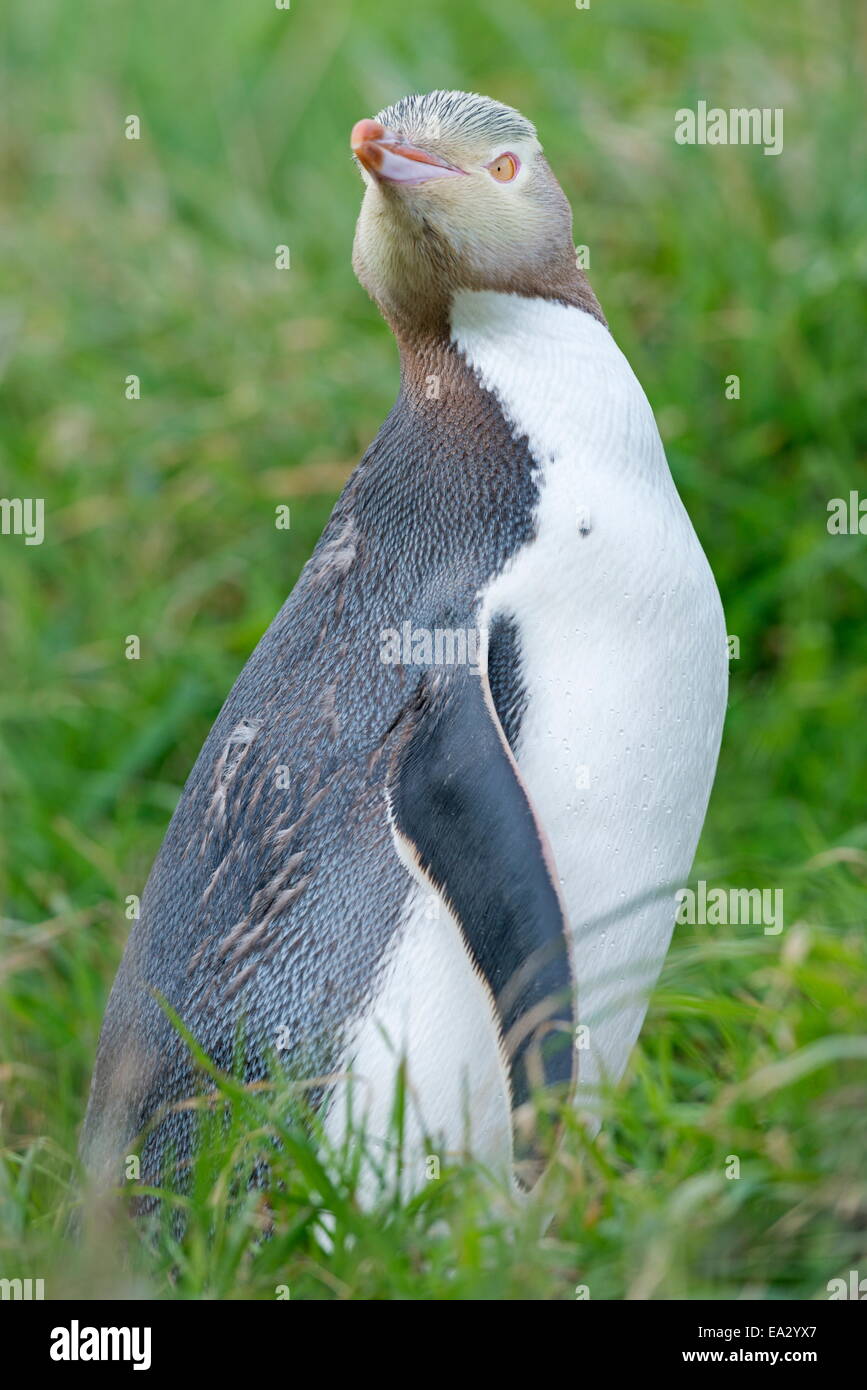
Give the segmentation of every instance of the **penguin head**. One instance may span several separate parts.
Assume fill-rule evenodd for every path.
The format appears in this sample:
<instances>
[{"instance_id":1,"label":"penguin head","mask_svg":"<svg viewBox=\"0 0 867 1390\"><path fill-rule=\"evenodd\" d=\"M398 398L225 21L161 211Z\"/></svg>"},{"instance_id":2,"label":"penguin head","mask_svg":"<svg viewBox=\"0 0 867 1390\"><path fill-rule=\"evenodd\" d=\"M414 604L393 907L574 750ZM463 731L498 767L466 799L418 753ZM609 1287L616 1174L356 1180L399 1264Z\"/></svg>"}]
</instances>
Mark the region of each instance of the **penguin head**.
<instances>
[{"instance_id":1,"label":"penguin head","mask_svg":"<svg viewBox=\"0 0 867 1390\"><path fill-rule=\"evenodd\" d=\"M460 290L494 290L570 300L586 297L589 289L575 262L570 206L544 157L533 125L516 110L478 94L440 91L408 97L354 126L350 144L366 187L355 238L353 264L357 276L399 336L441 330L447 322L452 298Z\"/></svg>"}]
</instances>

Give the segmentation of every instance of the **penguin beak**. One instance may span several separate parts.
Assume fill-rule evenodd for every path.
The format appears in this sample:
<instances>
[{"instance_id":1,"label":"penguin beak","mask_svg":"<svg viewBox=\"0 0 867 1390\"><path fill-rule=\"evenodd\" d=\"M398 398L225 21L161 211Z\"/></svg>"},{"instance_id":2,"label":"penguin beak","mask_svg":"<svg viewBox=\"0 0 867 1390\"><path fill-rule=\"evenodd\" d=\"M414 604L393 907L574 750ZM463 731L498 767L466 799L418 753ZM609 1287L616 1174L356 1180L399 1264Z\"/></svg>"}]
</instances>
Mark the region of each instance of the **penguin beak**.
<instances>
[{"instance_id":1,"label":"penguin beak","mask_svg":"<svg viewBox=\"0 0 867 1390\"><path fill-rule=\"evenodd\" d=\"M434 179L461 176L466 172L431 153L406 142L399 134L370 119L363 119L355 124L351 133L351 151L366 170L380 182L405 185L412 185Z\"/></svg>"}]
</instances>

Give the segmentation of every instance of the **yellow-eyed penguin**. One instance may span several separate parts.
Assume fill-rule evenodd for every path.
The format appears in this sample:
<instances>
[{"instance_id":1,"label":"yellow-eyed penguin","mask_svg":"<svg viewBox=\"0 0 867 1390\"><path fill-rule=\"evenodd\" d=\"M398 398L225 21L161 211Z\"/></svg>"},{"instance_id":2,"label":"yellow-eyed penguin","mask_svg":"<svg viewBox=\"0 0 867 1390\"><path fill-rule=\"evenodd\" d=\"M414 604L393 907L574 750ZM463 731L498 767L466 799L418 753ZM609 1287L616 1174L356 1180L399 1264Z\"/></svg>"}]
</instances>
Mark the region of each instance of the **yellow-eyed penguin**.
<instances>
[{"instance_id":1,"label":"yellow-eyed penguin","mask_svg":"<svg viewBox=\"0 0 867 1390\"><path fill-rule=\"evenodd\" d=\"M716 583L673 483L649 402L614 340L573 251L571 212L529 121L512 109L474 93L440 92L407 98L354 128L351 145L365 184L352 264L400 345L401 385L396 404L350 480L296 586L240 675L193 768L155 864L106 1010L85 1130L84 1151L93 1168L114 1182L134 1136L160 1112L143 1148L143 1180L156 1181L166 1153L182 1161L190 1144L190 1111L170 1108L197 1087L187 1052L155 998L163 995L218 1065L230 1069L242 1020L245 1079L262 1078L276 1051L294 1076L353 1076L352 1107L374 1147L389 1133L398 1062L405 1061L410 1182L431 1142L504 1168L514 1160L513 1121L535 1087L575 1088L586 1107L593 1086L622 1075L673 930L675 889L689 873L712 785L727 696L725 629ZM317 1093L327 1130L339 1139L347 1114L347 1082L336 1078Z\"/></svg>"}]
</instances>

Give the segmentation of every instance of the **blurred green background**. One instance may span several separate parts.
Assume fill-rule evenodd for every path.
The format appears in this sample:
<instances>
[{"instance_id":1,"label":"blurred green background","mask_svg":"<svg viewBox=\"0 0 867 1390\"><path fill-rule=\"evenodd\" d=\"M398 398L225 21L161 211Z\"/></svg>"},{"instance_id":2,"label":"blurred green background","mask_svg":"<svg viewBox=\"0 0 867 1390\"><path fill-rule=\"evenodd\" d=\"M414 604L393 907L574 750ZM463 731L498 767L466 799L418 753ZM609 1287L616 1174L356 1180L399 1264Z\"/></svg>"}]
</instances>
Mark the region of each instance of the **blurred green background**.
<instances>
[{"instance_id":1,"label":"blurred green background","mask_svg":"<svg viewBox=\"0 0 867 1390\"><path fill-rule=\"evenodd\" d=\"M738 0L627 0L578 10L569 0L447 0L429 5L253 0L147 0L142 4L11 0L2 22L3 143L0 266L0 494L46 499L45 544L0 536L0 738L4 915L0 943L0 1275L60 1242L101 1010L126 936L125 897L140 891L184 780L233 679L295 580L349 471L372 438L397 393L397 355L390 335L352 276L349 251L362 187L347 150L351 123L411 90L473 88L516 106L532 119L575 212L575 241L590 246L590 280L655 409L673 473L719 582L730 633L739 637L724 750L695 874L715 883L785 889L787 930L775 939L747 927L681 929L613 1121L574 1181L549 1248L529 1249L520 1278L460 1244L460 1203L453 1213L454 1269L439 1291L429 1272L404 1285L385 1257L327 1279L306 1273L312 1297L568 1297L579 1272L596 1274L594 1297L824 1295L824 1282L865 1257L864 1115L867 1090L864 947L867 537L827 534L827 501L867 485L863 396L867 257L863 57L867 12L843 0L798 0L773 8ZM783 107L785 151L676 145L673 113L702 99L710 105ZM723 1156L745 1155L748 1181L724 1182ZM262 1290L229 1275L220 1295ZM273 525L279 503L291 505L291 530ZM126 635L140 636L141 660L125 659ZM275 269L277 245L290 246L291 270ZM124 398L128 375L141 378L141 400ZM124 138L127 116L140 117L141 139ZM728 375L740 377L740 400L725 399Z\"/></svg>"}]
</instances>

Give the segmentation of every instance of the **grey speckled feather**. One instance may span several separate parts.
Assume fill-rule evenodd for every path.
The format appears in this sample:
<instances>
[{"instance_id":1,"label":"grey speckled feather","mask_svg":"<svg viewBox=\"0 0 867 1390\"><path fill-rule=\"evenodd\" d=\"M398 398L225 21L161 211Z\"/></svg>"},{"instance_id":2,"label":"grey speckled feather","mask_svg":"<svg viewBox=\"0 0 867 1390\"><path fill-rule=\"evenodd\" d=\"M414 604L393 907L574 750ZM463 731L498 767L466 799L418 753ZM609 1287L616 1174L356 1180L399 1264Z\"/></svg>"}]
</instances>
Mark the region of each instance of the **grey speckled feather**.
<instances>
[{"instance_id":1,"label":"grey speckled feather","mask_svg":"<svg viewBox=\"0 0 867 1390\"><path fill-rule=\"evenodd\" d=\"M386 127L398 130L409 140L422 135L428 143L433 132L459 129L463 136L478 136L505 143L514 138L536 138L536 131L531 122L515 109L476 93L438 90L430 93L409 95L379 112L376 119Z\"/></svg>"},{"instance_id":2,"label":"grey speckled feather","mask_svg":"<svg viewBox=\"0 0 867 1390\"><path fill-rule=\"evenodd\" d=\"M454 350L442 344L415 369L405 360L401 396L342 494L308 565L236 682L195 764L156 860L107 1009L86 1123L84 1149L92 1166L117 1182L117 1162L147 1120L195 1090L186 1050L152 994L162 994L218 1065L230 1066L239 1019L245 1019L247 1079L264 1075L266 1057L281 1029L286 1065L307 1075L325 1072L338 1061L346 1029L370 1001L410 880L395 852L387 820L384 787L394 733L417 694L420 671L382 663L380 632L410 621L414 627L463 629L474 625L478 591L531 536L535 501L534 465L523 440L513 438L494 398L481 388ZM514 741L522 709L513 633L504 624L492 633L489 666L492 692L507 736ZM171 1111L148 1139L143 1156L142 1179L153 1181L168 1140L182 1159L189 1143L190 1115ZM440 399L428 400L420 383L434 369L441 379Z\"/></svg>"}]
</instances>

